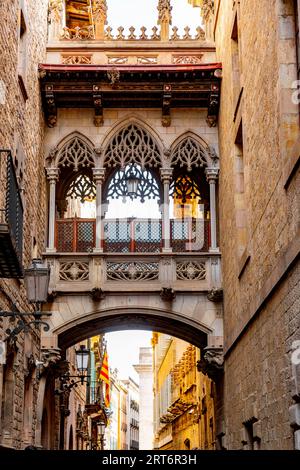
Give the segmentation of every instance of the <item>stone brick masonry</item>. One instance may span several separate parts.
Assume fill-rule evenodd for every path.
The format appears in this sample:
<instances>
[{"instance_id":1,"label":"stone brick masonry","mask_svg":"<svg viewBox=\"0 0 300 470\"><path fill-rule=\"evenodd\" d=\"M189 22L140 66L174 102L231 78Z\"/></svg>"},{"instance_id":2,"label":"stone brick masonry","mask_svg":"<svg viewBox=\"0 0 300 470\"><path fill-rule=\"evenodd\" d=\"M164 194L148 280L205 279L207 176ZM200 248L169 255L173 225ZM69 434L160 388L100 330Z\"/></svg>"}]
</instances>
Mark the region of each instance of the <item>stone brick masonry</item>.
<instances>
[{"instance_id":1,"label":"stone brick masonry","mask_svg":"<svg viewBox=\"0 0 300 470\"><path fill-rule=\"evenodd\" d=\"M291 347L293 340L300 339L299 280L299 263L296 258L299 251L299 236L300 178L299 171L294 174L289 185L285 187L284 168L299 150L293 148L299 134L299 110L291 101L292 83L296 78L295 36L293 2L285 1L264 1L244 0L240 2L225 1L216 3L216 41L218 58L223 64L222 98L219 128L221 163L220 190L220 235L223 260L225 348L227 352L225 367L225 415L227 447L231 449L243 448L244 423L252 419L259 423L260 449L290 449L294 446L292 430L289 423L288 410L292 403L291 374ZM242 257L239 251L238 228L236 213L239 209L234 181L236 157L242 152L235 144L238 129L242 122L243 134L243 156L246 217L243 222L247 233ZM232 64L232 55L235 39L231 39L235 15L237 15L241 98L239 108L233 96L234 78Z\"/></svg>"},{"instance_id":2,"label":"stone brick masonry","mask_svg":"<svg viewBox=\"0 0 300 470\"><path fill-rule=\"evenodd\" d=\"M0 149L10 149L18 160L18 170L23 169L23 177L20 181L24 206L24 251L23 258L24 266L27 267L33 255L39 255L44 247L45 225L45 189L44 168L42 144L44 132L44 123L41 106L38 76L38 64L45 56L47 33L47 0L33 1L5 0L0 3L0 88L1 92L0 103ZM0 392L8 398L1 410L0 425L0 444L6 447L22 448L34 442L34 431L36 424L37 383L34 370L28 369L28 359L32 354L35 359L39 359L39 336L34 332L25 338L24 334L18 335L17 349L9 349L7 365L0 368ZM15 300L20 311L28 311L31 307L27 305L23 281L0 279L0 309L11 309ZM22 77L28 97L27 101L18 81L18 67L22 61L19 50L20 6L23 12L25 27L23 56L25 65L22 71ZM5 193L6 168L3 161L0 163L0 204L3 208ZM9 320L0 318L0 338L4 339ZM26 383L28 390L24 389Z\"/></svg>"}]
</instances>

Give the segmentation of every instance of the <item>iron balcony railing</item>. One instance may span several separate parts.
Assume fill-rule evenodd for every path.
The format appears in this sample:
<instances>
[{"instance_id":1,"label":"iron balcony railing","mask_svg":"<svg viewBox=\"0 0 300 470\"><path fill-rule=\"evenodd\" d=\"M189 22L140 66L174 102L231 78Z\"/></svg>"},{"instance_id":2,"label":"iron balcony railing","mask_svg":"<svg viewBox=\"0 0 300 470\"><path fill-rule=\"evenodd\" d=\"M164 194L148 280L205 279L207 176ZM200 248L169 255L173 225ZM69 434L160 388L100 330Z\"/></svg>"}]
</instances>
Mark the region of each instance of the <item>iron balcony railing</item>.
<instances>
[{"instance_id":1,"label":"iron balcony railing","mask_svg":"<svg viewBox=\"0 0 300 470\"><path fill-rule=\"evenodd\" d=\"M158 253L162 251L163 244L162 227L162 221L158 219L123 219L103 220L103 251L107 253ZM96 224L95 219L88 219L74 218L72 219L61 219L56 221L56 248L58 253L82 252L80 253L92 252L95 245L95 230ZM210 244L210 220L194 219L172 219L170 222L171 246L174 252L208 252Z\"/></svg>"},{"instance_id":2,"label":"iron balcony railing","mask_svg":"<svg viewBox=\"0 0 300 470\"><path fill-rule=\"evenodd\" d=\"M19 278L23 276L22 264L23 242L23 206L20 192L14 167L13 159L10 151L6 150L0 150L1 164L6 155L5 181L4 188L5 197L2 201L0 209L1 213L0 228L1 243L0 256L0 277L15 278ZM3 176L1 171L1 178Z\"/></svg>"}]
</instances>

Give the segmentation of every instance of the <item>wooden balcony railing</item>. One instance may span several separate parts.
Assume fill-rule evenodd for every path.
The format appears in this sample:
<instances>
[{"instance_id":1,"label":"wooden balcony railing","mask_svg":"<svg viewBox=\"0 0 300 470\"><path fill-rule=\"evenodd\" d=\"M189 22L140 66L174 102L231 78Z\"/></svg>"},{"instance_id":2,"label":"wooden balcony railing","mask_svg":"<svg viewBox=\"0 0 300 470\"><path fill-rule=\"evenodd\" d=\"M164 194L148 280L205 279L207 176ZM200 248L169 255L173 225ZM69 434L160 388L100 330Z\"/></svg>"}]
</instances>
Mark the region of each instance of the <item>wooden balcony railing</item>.
<instances>
[{"instance_id":1,"label":"wooden balcony railing","mask_svg":"<svg viewBox=\"0 0 300 470\"><path fill-rule=\"evenodd\" d=\"M109 253L158 253L162 251L163 244L162 221L159 219L109 219L103 221L103 238L102 243L103 251ZM57 252L64 253L78 252L85 253L92 252L95 245L95 230L96 224L95 219L83 219L76 218L72 219L62 219L56 221L56 248ZM208 252L210 244L210 227L209 220L193 219L174 219L170 220L171 246L174 252Z\"/></svg>"}]
</instances>

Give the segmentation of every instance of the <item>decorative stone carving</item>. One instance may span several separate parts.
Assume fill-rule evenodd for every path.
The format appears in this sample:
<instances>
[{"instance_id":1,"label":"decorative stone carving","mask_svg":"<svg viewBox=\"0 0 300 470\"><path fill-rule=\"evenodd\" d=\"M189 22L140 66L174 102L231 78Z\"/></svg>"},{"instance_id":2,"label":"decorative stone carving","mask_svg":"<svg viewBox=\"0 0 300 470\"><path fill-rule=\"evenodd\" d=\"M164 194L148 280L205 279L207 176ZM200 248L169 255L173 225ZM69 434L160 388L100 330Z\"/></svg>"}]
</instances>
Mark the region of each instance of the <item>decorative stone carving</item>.
<instances>
[{"instance_id":1,"label":"decorative stone carving","mask_svg":"<svg viewBox=\"0 0 300 470\"><path fill-rule=\"evenodd\" d=\"M180 39L180 36L178 34L178 27L174 26L172 29L173 33L171 37L171 40L175 41Z\"/></svg>"},{"instance_id":2,"label":"decorative stone carving","mask_svg":"<svg viewBox=\"0 0 300 470\"><path fill-rule=\"evenodd\" d=\"M110 41L108 40L113 40L114 38L112 34L112 29L109 25L106 29L105 34L105 40Z\"/></svg>"},{"instance_id":3,"label":"decorative stone carving","mask_svg":"<svg viewBox=\"0 0 300 470\"><path fill-rule=\"evenodd\" d=\"M202 27L198 26L196 29L197 35L196 33L195 39L198 40L204 40L206 39L206 35L205 32Z\"/></svg>"},{"instance_id":4,"label":"decorative stone carving","mask_svg":"<svg viewBox=\"0 0 300 470\"><path fill-rule=\"evenodd\" d=\"M176 64L201 64L202 62L202 60L203 54L195 56L173 56L173 63Z\"/></svg>"},{"instance_id":5,"label":"decorative stone carving","mask_svg":"<svg viewBox=\"0 0 300 470\"><path fill-rule=\"evenodd\" d=\"M128 37L128 40L136 40L137 38L135 34L135 29L132 25L129 29L129 33L130 33Z\"/></svg>"},{"instance_id":6,"label":"decorative stone carving","mask_svg":"<svg viewBox=\"0 0 300 470\"><path fill-rule=\"evenodd\" d=\"M205 280L206 276L206 273L205 262L201 263L201 262L190 261L188 262L180 262L176 263L176 275L178 280L188 280L186 281L195 280Z\"/></svg>"},{"instance_id":7,"label":"decorative stone carving","mask_svg":"<svg viewBox=\"0 0 300 470\"><path fill-rule=\"evenodd\" d=\"M192 38L192 36L190 34L190 27L188 26L187 25L184 29L185 35L184 33L183 40L191 40Z\"/></svg>"},{"instance_id":8,"label":"decorative stone carving","mask_svg":"<svg viewBox=\"0 0 300 470\"><path fill-rule=\"evenodd\" d=\"M108 71L107 70L107 75L108 79L110 82L112 86L114 86L119 82L120 78L120 73L117 69L113 69Z\"/></svg>"},{"instance_id":9,"label":"decorative stone carving","mask_svg":"<svg viewBox=\"0 0 300 470\"><path fill-rule=\"evenodd\" d=\"M104 165L106 167L117 166L123 168L132 163L139 165L143 168L148 167L161 167L161 162L160 151L152 136L143 129L134 124L130 124L127 126L120 130L111 140L105 152Z\"/></svg>"},{"instance_id":10,"label":"decorative stone carving","mask_svg":"<svg viewBox=\"0 0 300 470\"><path fill-rule=\"evenodd\" d=\"M67 27L64 27L62 32L61 35L60 39L75 40L86 40L95 39L94 27L92 25L84 27L80 28L79 25L72 29Z\"/></svg>"},{"instance_id":11,"label":"decorative stone carving","mask_svg":"<svg viewBox=\"0 0 300 470\"><path fill-rule=\"evenodd\" d=\"M107 24L107 4L106 0L94 0L92 10L94 19L98 22L102 22L103 24Z\"/></svg>"},{"instance_id":12,"label":"decorative stone carving","mask_svg":"<svg viewBox=\"0 0 300 470\"><path fill-rule=\"evenodd\" d=\"M158 24L160 25L164 22L169 22L167 23L172 24L172 18L171 13L172 9L171 5L170 0L159 0L159 3L157 8L158 10Z\"/></svg>"},{"instance_id":13,"label":"decorative stone carving","mask_svg":"<svg viewBox=\"0 0 300 470\"><path fill-rule=\"evenodd\" d=\"M75 172L82 167L95 167L93 151L89 147L83 140L76 136L75 138L67 142L63 147L58 153L57 158L57 167L73 167Z\"/></svg>"},{"instance_id":14,"label":"decorative stone carving","mask_svg":"<svg viewBox=\"0 0 300 470\"><path fill-rule=\"evenodd\" d=\"M70 55L72 56L62 56L62 64L69 65L92 64L92 56L74 55Z\"/></svg>"},{"instance_id":15,"label":"decorative stone carving","mask_svg":"<svg viewBox=\"0 0 300 470\"><path fill-rule=\"evenodd\" d=\"M105 298L105 294L101 288L93 288L91 292L91 296L93 301L100 301L104 299Z\"/></svg>"},{"instance_id":16,"label":"decorative stone carving","mask_svg":"<svg viewBox=\"0 0 300 470\"><path fill-rule=\"evenodd\" d=\"M122 64L126 64L128 61L128 57L124 56L120 57L108 57L108 64L118 65Z\"/></svg>"},{"instance_id":17,"label":"decorative stone carving","mask_svg":"<svg viewBox=\"0 0 300 470\"><path fill-rule=\"evenodd\" d=\"M48 10L49 16L48 14L49 22L50 23L54 22L56 23L60 23L61 19L61 13L63 10L63 0L49 0L49 6Z\"/></svg>"},{"instance_id":18,"label":"decorative stone carving","mask_svg":"<svg viewBox=\"0 0 300 470\"><path fill-rule=\"evenodd\" d=\"M150 281L157 280L159 276L159 267L158 263L131 262L126 263L107 263L107 280L110 281Z\"/></svg>"},{"instance_id":19,"label":"decorative stone carving","mask_svg":"<svg viewBox=\"0 0 300 470\"><path fill-rule=\"evenodd\" d=\"M223 372L224 368L224 356L222 348L205 348L203 357L197 362L197 370L203 373L213 380L216 381L219 379Z\"/></svg>"},{"instance_id":20,"label":"decorative stone carving","mask_svg":"<svg viewBox=\"0 0 300 470\"><path fill-rule=\"evenodd\" d=\"M37 378L39 379L45 371L51 367L53 370L59 366L57 365L61 363L61 356L60 349L58 348L50 348L48 349L42 349L41 352L41 360L36 362L37 370Z\"/></svg>"},{"instance_id":21,"label":"decorative stone carving","mask_svg":"<svg viewBox=\"0 0 300 470\"><path fill-rule=\"evenodd\" d=\"M208 17L212 14L214 14L214 0L203 0L201 9L201 13L204 20L207 21Z\"/></svg>"},{"instance_id":22,"label":"decorative stone carving","mask_svg":"<svg viewBox=\"0 0 300 470\"><path fill-rule=\"evenodd\" d=\"M175 166L178 165L182 167L186 166L189 173L193 167L206 166L210 163L210 157L208 153L196 140L189 136L180 142L176 147L172 153L171 158L171 166Z\"/></svg>"},{"instance_id":23,"label":"decorative stone carving","mask_svg":"<svg viewBox=\"0 0 300 470\"><path fill-rule=\"evenodd\" d=\"M92 199L96 199L96 188L95 184L86 174L81 174L73 180L70 185L68 189L66 195L66 199L67 197L76 198L80 198L82 204L87 198ZM62 212L66 212L66 207L64 207ZM62 203L66 203L68 201L63 200Z\"/></svg>"},{"instance_id":24,"label":"decorative stone carving","mask_svg":"<svg viewBox=\"0 0 300 470\"><path fill-rule=\"evenodd\" d=\"M137 63L139 64L150 65L154 64L153 65L157 64L157 57L153 57L141 56L142 57L137 57Z\"/></svg>"},{"instance_id":25,"label":"decorative stone carving","mask_svg":"<svg viewBox=\"0 0 300 470\"><path fill-rule=\"evenodd\" d=\"M61 262L60 264L59 275L59 280L62 281L84 281L89 280L89 264L83 262L74 261L70 262Z\"/></svg>"},{"instance_id":26,"label":"decorative stone carving","mask_svg":"<svg viewBox=\"0 0 300 470\"><path fill-rule=\"evenodd\" d=\"M147 28L143 26L141 28L141 36L140 34L139 39L143 40L147 40L148 39L147 32L146 34Z\"/></svg>"},{"instance_id":27,"label":"decorative stone carving","mask_svg":"<svg viewBox=\"0 0 300 470\"><path fill-rule=\"evenodd\" d=\"M208 292L207 296L208 300L209 300L213 302L219 302L223 300L223 289L219 288L214 288L209 292Z\"/></svg>"},{"instance_id":28,"label":"decorative stone carving","mask_svg":"<svg viewBox=\"0 0 300 470\"><path fill-rule=\"evenodd\" d=\"M120 40L124 40L125 38L124 33L123 35L124 29L125 28L121 26L117 28L118 32L117 38L115 39Z\"/></svg>"},{"instance_id":29,"label":"decorative stone carving","mask_svg":"<svg viewBox=\"0 0 300 470\"><path fill-rule=\"evenodd\" d=\"M163 301L173 301L176 297L176 293L173 288L168 287L164 287L161 289L160 296Z\"/></svg>"},{"instance_id":30,"label":"decorative stone carving","mask_svg":"<svg viewBox=\"0 0 300 470\"><path fill-rule=\"evenodd\" d=\"M152 29L153 35L152 33L151 40L160 40L161 37L159 33L158 34L158 29L155 25Z\"/></svg>"}]
</instances>

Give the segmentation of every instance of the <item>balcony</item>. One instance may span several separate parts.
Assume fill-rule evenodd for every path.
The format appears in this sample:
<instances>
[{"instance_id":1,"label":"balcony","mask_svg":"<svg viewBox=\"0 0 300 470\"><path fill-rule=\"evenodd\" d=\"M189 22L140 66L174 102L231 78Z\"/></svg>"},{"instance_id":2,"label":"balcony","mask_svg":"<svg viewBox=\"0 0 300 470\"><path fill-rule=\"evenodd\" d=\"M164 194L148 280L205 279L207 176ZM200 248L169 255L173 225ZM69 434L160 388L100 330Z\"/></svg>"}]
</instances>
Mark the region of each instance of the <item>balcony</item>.
<instances>
[{"instance_id":1,"label":"balcony","mask_svg":"<svg viewBox=\"0 0 300 470\"><path fill-rule=\"evenodd\" d=\"M91 293L100 289L105 292L117 293L128 292L144 293L146 289L149 294L161 292L164 287L173 289L177 292L207 292L214 288L221 288L221 273L220 254L214 253L197 254L193 253L105 253L101 254L95 253L48 253L44 255L51 264L50 291L60 293Z\"/></svg>"},{"instance_id":2,"label":"balcony","mask_svg":"<svg viewBox=\"0 0 300 470\"><path fill-rule=\"evenodd\" d=\"M23 237L23 207L12 158L11 151L0 151L1 159L0 163L3 165L3 161L5 161L6 167L4 172L6 176L5 181L5 200L0 206L0 278L23 278L22 259ZM6 154L6 161L2 155Z\"/></svg>"},{"instance_id":3,"label":"balcony","mask_svg":"<svg viewBox=\"0 0 300 470\"><path fill-rule=\"evenodd\" d=\"M158 253L162 251L163 244L162 233L162 221L158 219L125 219L103 220L102 248L105 253ZM96 219L84 219L74 218L57 220L56 225L55 246L58 253L92 253L95 246L96 232ZM208 252L210 244L210 227L209 220L191 219L176 219L170 220L171 247L174 252Z\"/></svg>"}]
</instances>

